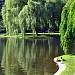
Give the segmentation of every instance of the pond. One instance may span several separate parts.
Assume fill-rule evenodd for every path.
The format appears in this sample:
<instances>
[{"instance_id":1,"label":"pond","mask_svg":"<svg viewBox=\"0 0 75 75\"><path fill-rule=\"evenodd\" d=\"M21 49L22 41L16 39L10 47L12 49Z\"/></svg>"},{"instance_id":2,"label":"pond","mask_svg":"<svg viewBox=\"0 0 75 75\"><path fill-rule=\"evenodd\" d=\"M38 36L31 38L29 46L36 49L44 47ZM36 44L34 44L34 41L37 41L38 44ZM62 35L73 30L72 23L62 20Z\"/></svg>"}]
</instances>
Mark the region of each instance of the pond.
<instances>
[{"instance_id":1,"label":"pond","mask_svg":"<svg viewBox=\"0 0 75 75\"><path fill-rule=\"evenodd\" d=\"M53 62L53 58L55 57L63 54L63 52L60 46L60 42L59 37L52 37L48 39L27 39L11 38L0 38L0 75L52 75L58 70L58 66Z\"/></svg>"}]
</instances>

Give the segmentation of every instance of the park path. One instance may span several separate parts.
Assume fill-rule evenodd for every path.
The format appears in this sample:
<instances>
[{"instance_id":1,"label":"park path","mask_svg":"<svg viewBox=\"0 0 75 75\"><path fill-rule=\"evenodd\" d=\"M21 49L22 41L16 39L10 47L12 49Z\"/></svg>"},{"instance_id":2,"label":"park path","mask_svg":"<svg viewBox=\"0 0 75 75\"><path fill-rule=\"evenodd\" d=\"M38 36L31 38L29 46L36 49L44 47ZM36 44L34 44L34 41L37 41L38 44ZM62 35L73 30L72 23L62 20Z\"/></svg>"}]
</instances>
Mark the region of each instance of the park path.
<instances>
[{"instance_id":1,"label":"park path","mask_svg":"<svg viewBox=\"0 0 75 75\"><path fill-rule=\"evenodd\" d=\"M66 65L62 63L64 62L62 61L58 62L60 61L56 61L56 58L54 58L54 62L58 65L59 69L58 70L54 75L60 75L62 72L63 71L66 69Z\"/></svg>"}]
</instances>

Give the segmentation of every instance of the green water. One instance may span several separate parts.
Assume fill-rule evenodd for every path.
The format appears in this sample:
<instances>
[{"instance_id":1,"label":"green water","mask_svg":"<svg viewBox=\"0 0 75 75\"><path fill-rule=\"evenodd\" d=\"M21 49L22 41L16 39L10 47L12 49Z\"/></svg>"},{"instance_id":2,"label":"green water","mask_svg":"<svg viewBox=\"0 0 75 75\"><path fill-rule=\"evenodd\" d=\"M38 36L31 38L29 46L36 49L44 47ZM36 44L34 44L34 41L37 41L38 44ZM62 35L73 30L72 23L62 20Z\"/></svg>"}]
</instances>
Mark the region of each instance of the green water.
<instances>
[{"instance_id":1,"label":"green water","mask_svg":"<svg viewBox=\"0 0 75 75\"><path fill-rule=\"evenodd\" d=\"M63 52L60 47L60 43L59 38L54 38L52 37L48 39L26 39L10 38L0 38L0 75L53 75L58 69L57 65L53 62L53 58L55 57L63 54Z\"/></svg>"}]
</instances>

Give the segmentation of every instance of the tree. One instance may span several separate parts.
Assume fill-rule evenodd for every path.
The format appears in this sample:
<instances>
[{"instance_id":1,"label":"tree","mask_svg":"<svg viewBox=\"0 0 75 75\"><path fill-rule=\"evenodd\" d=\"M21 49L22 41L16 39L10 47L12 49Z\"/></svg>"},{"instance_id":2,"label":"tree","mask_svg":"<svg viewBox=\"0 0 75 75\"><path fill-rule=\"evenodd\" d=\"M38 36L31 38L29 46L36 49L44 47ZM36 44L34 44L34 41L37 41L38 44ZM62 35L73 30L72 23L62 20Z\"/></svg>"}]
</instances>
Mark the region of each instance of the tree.
<instances>
[{"instance_id":1,"label":"tree","mask_svg":"<svg viewBox=\"0 0 75 75\"><path fill-rule=\"evenodd\" d=\"M70 53L74 53L75 52L74 47L74 43L75 39L74 41L75 37L75 21L74 23L75 17L75 8L74 10L75 6L75 0L69 0L63 9L62 14L61 22L60 26L61 40L61 44L65 53L67 54Z\"/></svg>"},{"instance_id":2,"label":"tree","mask_svg":"<svg viewBox=\"0 0 75 75\"><path fill-rule=\"evenodd\" d=\"M11 0L5 0L5 3L2 9L2 15L4 24L6 28L6 31L8 35L13 35L19 32L19 28L18 19L18 15L22 9L22 8L26 3L27 5L27 0L15 0L17 1L13 0L9 1Z\"/></svg>"},{"instance_id":3,"label":"tree","mask_svg":"<svg viewBox=\"0 0 75 75\"><path fill-rule=\"evenodd\" d=\"M53 0L55 1L49 0L15 0L17 1L13 0L9 1L10 0L5 0L5 3L2 9L2 15L4 24L6 28L6 31L8 35L12 35L16 34L20 32L24 35L26 32L34 32L35 30L36 34L39 32L48 32L48 28L52 28L51 29L53 32L58 31L60 23L61 15L62 8L64 4L65 3L60 0Z\"/></svg>"},{"instance_id":4,"label":"tree","mask_svg":"<svg viewBox=\"0 0 75 75\"><path fill-rule=\"evenodd\" d=\"M24 37L26 25L26 17L28 13L28 5L26 5L19 14L19 16L18 14L20 28L23 35Z\"/></svg>"},{"instance_id":5,"label":"tree","mask_svg":"<svg viewBox=\"0 0 75 75\"><path fill-rule=\"evenodd\" d=\"M40 27L39 24L40 26L39 20L40 16L39 16L40 9L39 5L41 5L37 2L31 1L28 1L28 5L25 5L21 12L19 14L19 23L21 30L22 33L25 34L26 30L30 30L29 29L34 31L35 29L36 31L37 33L37 28L36 30L35 27L39 28ZM38 10L39 12L37 12Z\"/></svg>"}]
</instances>

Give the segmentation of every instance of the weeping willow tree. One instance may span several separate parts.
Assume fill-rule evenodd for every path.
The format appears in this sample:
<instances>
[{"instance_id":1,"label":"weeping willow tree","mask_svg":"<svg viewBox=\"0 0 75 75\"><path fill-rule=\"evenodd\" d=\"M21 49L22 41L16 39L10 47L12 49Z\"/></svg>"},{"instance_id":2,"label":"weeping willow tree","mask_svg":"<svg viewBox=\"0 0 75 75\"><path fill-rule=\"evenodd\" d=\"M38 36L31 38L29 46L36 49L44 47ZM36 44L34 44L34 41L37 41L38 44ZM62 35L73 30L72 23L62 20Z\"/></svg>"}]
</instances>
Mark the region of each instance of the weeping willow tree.
<instances>
[{"instance_id":1,"label":"weeping willow tree","mask_svg":"<svg viewBox=\"0 0 75 75\"><path fill-rule=\"evenodd\" d=\"M36 0L28 0L28 2L27 5L25 5L19 14L19 24L22 34L25 34L25 32L27 32L28 30L30 30L30 32L34 32L35 31L36 32L36 35L38 32L46 32L47 29L50 27L50 28L52 28L53 30L57 30L57 27L58 27L59 23L61 22L59 20L60 18L59 17L61 16L59 14L61 13L61 8L62 8L61 1L58 0L58 1L56 1L57 2L57 4L54 3L50 1L47 0L43 0L43 1L41 0L36 1ZM61 7L57 7L58 2L60 4L59 6ZM59 12L59 14L55 15L57 13ZM58 10L58 12L55 12L55 11ZM56 9L54 12L54 9ZM57 10L56 8L58 8ZM56 16L55 18L54 16ZM56 24L57 21L57 24Z\"/></svg>"},{"instance_id":2,"label":"weeping willow tree","mask_svg":"<svg viewBox=\"0 0 75 75\"><path fill-rule=\"evenodd\" d=\"M75 0L68 0L67 4L64 6L62 13L62 17L60 26L61 40L61 44L65 53L67 54L70 53L75 53L74 47L75 43L74 45L75 39Z\"/></svg>"},{"instance_id":3,"label":"weeping willow tree","mask_svg":"<svg viewBox=\"0 0 75 75\"><path fill-rule=\"evenodd\" d=\"M28 5L25 5L21 11L18 16L19 20L19 24L21 31L22 34L24 35L26 31L31 30L32 31L33 30L34 32L34 26L36 22L36 18L34 9L35 7L35 2L31 1L28 1Z\"/></svg>"},{"instance_id":4,"label":"weeping willow tree","mask_svg":"<svg viewBox=\"0 0 75 75\"><path fill-rule=\"evenodd\" d=\"M54 31L58 30L60 22L60 17L62 16L58 15L62 13L60 12L63 10L61 10L64 4L61 0L52 0L54 1L50 0L15 0L17 1L13 0L9 1L10 0L5 0L5 3L2 9L2 15L4 24L6 28L6 31L8 35L13 35L19 33L20 31L23 35L23 37L25 33L28 32L33 32L35 31L36 33L41 32L45 32L49 29L47 28L51 28L53 32Z\"/></svg>"},{"instance_id":5,"label":"weeping willow tree","mask_svg":"<svg viewBox=\"0 0 75 75\"><path fill-rule=\"evenodd\" d=\"M25 0L20 1L22 0L15 0L17 1L13 0L9 1L11 0L5 0L5 3L2 9L2 15L4 24L6 28L6 31L8 35L13 35L19 32L19 28L18 19L18 15L24 5L28 3L26 1L28 0L23 1Z\"/></svg>"}]
</instances>

